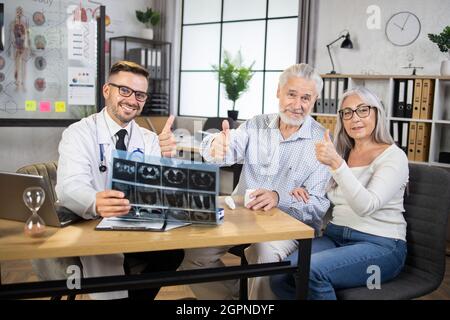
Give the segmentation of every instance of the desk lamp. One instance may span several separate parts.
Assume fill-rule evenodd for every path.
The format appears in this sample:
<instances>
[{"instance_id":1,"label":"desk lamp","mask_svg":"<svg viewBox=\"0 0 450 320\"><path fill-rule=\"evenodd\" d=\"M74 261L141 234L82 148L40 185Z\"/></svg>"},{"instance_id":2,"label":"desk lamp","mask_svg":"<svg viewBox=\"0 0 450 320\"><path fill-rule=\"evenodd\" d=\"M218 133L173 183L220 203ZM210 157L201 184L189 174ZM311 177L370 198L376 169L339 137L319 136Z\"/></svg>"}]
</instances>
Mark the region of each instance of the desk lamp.
<instances>
[{"instance_id":1,"label":"desk lamp","mask_svg":"<svg viewBox=\"0 0 450 320\"><path fill-rule=\"evenodd\" d=\"M335 68L331 53L330 48L331 45L335 43L341 39L344 39L344 41L342 42L340 47L343 48L347 49L351 49L353 48L353 44L351 40L350 39L350 35L348 31L347 30L346 34L341 34L338 38L326 45L331 62L332 66L332 71L329 73L327 74L336 74Z\"/></svg>"}]
</instances>

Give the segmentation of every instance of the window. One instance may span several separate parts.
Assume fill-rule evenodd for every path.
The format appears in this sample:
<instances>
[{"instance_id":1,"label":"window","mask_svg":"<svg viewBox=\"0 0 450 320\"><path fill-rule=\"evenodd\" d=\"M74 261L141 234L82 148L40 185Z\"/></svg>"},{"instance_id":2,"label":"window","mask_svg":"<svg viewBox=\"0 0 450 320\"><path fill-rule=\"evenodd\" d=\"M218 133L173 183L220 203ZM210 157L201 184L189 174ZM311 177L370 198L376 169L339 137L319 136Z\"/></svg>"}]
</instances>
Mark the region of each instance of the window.
<instances>
[{"instance_id":1,"label":"window","mask_svg":"<svg viewBox=\"0 0 450 320\"><path fill-rule=\"evenodd\" d=\"M240 119L247 119L262 113L278 112L278 102L276 95L279 74L287 67L296 62L297 49L298 9L299 0L183 0L183 7L179 85L178 114L182 116L225 117L232 104L226 97L223 87L219 84L216 72L212 69L212 65L219 65L223 58L223 51L227 49L233 56L240 50L244 59L244 64L249 65L255 60L253 68L255 72L248 90L237 100L236 105Z\"/></svg>"}]
</instances>

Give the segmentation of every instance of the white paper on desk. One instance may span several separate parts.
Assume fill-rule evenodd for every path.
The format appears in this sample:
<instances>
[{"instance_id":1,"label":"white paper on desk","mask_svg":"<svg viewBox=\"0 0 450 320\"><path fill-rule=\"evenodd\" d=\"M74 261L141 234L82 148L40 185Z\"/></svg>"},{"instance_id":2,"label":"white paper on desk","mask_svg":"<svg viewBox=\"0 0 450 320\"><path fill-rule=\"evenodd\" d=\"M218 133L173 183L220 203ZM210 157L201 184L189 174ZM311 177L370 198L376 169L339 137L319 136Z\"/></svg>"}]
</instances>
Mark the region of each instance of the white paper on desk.
<instances>
[{"instance_id":1,"label":"white paper on desk","mask_svg":"<svg viewBox=\"0 0 450 320\"><path fill-rule=\"evenodd\" d=\"M96 227L97 230L127 230L134 231L132 230L147 231L168 231L177 228L189 225L192 223L182 222L176 222L168 221L164 230L161 230L163 226L164 222L163 221L137 220L126 220L121 218L113 217L111 218L103 218L102 220Z\"/></svg>"}]
</instances>

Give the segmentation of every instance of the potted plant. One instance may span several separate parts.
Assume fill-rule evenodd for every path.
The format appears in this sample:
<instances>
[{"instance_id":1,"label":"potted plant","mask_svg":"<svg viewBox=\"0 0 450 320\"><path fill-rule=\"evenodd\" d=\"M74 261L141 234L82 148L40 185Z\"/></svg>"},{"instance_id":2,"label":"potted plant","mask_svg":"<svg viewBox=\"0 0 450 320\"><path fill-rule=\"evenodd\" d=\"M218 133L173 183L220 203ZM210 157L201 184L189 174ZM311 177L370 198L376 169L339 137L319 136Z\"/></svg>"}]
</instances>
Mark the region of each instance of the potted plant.
<instances>
[{"instance_id":1,"label":"potted plant","mask_svg":"<svg viewBox=\"0 0 450 320\"><path fill-rule=\"evenodd\" d=\"M152 40L153 38L153 26L155 26L160 22L161 16L160 12L156 11L155 11L151 8L147 7L146 11L144 11L136 10L136 18L137 18L139 22L144 23L145 27L142 32L142 36L147 39Z\"/></svg>"},{"instance_id":2,"label":"potted plant","mask_svg":"<svg viewBox=\"0 0 450 320\"><path fill-rule=\"evenodd\" d=\"M252 78L253 74L252 68L255 62L254 62L248 67L244 66L241 52L239 51L237 55L233 58L228 51L224 51L224 58L223 63L219 66L213 65L212 68L218 72L218 78L220 83L224 84L227 98L233 102L232 110L228 110L228 116L234 120L237 120L239 111L235 110L236 102L242 94L248 90L249 86L249 82Z\"/></svg>"},{"instance_id":3,"label":"potted plant","mask_svg":"<svg viewBox=\"0 0 450 320\"><path fill-rule=\"evenodd\" d=\"M442 61L441 68L441 75L446 76L450 75L450 26L446 26L443 31L439 34L428 34L429 39L433 42L437 44L441 52L447 53L447 59Z\"/></svg>"}]
</instances>

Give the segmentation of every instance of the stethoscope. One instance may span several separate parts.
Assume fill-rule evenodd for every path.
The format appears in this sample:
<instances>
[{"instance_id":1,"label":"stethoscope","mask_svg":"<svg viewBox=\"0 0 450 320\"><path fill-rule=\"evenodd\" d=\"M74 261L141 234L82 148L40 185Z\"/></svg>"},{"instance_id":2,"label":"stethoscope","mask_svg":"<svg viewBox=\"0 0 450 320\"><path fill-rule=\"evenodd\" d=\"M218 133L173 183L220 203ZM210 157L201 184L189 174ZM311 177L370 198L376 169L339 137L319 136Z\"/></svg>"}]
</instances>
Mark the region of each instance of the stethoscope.
<instances>
[{"instance_id":1,"label":"stethoscope","mask_svg":"<svg viewBox=\"0 0 450 320\"><path fill-rule=\"evenodd\" d=\"M107 171L106 161L105 157L104 144L99 144L100 152L100 161L99 170L102 174L103 173ZM137 153L141 155L144 155L144 151L140 148L136 148L135 150L131 152L131 154L130 158L133 158L133 156L136 152Z\"/></svg>"},{"instance_id":2,"label":"stethoscope","mask_svg":"<svg viewBox=\"0 0 450 320\"><path fill-rule=\"evenodd\" d=\"M99 168L98 168L101 173L103 173L107 171L106 161L104 145L99 143L98 133L97 120L97 115L95 115L94 120L96 127L96 135L97 143L99 146L100 161ZM134 158L132 157L136 154L138 154L142 156L145 154L145 146L143 151L141 148L136 148L135 150L131 152L130 158ZM103 115L103 119L104 117L105 124L107 127L111 137L112 137L110 130L105 118L104 113ZM132 131L132 130L131 130L130 135L131 137Z\"/></svg>"}]
</instances>

